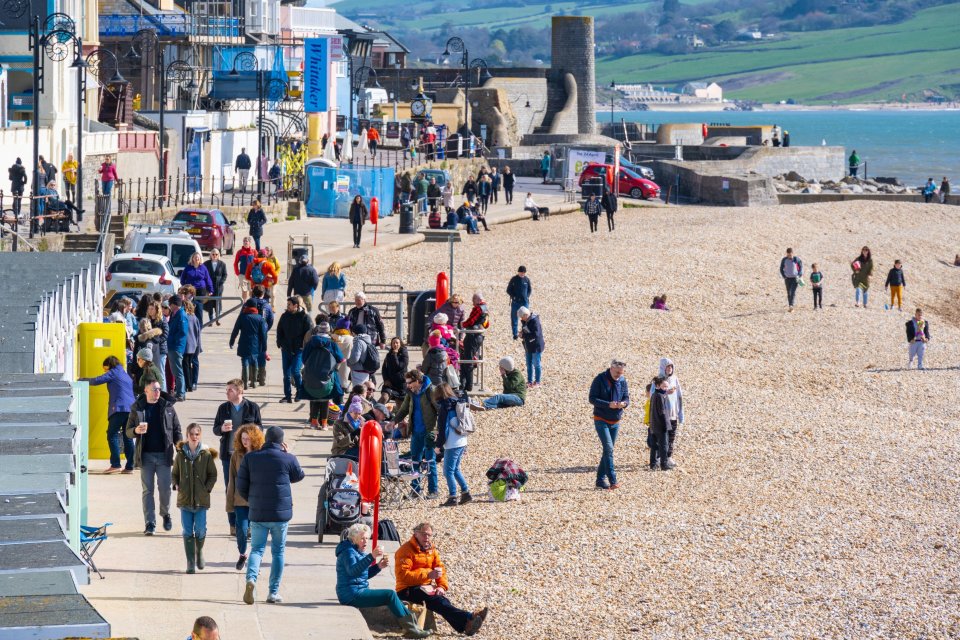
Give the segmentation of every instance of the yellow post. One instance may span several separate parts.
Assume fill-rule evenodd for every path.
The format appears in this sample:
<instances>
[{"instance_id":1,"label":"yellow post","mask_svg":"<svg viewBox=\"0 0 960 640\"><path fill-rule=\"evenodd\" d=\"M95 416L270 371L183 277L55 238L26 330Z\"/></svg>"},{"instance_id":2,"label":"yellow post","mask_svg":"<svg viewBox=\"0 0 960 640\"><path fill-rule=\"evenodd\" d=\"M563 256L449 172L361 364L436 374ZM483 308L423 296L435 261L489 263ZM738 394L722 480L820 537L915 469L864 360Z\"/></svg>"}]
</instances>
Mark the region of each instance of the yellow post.
<instances>
[{"instance_id":1,"label":"yellow post","mask_svg":"<svg viewBox=\"0 0 960 640\"><path fill-rule=\"evenodd\" d=\"M77 345L77 356L78 378L92 378L103 374L103 361L110 356L115 356L126 366L126 329L124 324L116 323L81 323L78 328ZM107 441L107 424L109 404L109 397L106 385L90 386L88 407L89 441L89 460L109 460L109 447Z\"/></svg>"},{"instance_id":2,"label":"yellow post","mask_svg":"<svg viewBox=\"0 0 960 640\"><path fill-rule=\"evenodd\" d=\"M307 141L308 157L312 158L322 155L321 141L323 133L323 117L327 114L323 113L307 113Z\"/></svg>"}]
</instances>

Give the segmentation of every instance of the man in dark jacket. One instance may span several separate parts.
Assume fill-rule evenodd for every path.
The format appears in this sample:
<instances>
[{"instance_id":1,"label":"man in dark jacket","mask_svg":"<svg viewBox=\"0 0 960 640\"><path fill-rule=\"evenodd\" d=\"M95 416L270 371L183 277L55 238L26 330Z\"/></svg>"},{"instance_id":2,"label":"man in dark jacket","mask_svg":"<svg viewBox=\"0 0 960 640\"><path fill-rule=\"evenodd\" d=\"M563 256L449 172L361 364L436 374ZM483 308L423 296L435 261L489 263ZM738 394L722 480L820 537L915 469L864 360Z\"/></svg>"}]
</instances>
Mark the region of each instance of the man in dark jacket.
<instances>
[{"instance_id":1,"label":"man in dark jacket","mask_svg":"<svg viewBox=\"0 0 960 640\"><path fill-rule=\"evenodd\" d=\"M271 540L272 558L267 603L281 603L279 589L284 563L284 550L288 524L293 515L292 483L303 481L304 473L295 456L289 453L284 441L284 431L279 427L274 426L266 430L265 443L260 450L245 455L237 473L236 492L249 503L252 532L252 548L247 566L246 587L243 599L246 604L254 604L256 584L269 533Z\"/></svg>"},{"instance_id":2,"label":"man in dark jacket","mask_svg":"<svg viewBox=\"0 0 960 640\"><path fill-rule=\"evenodd\" d=\"M319 275L315 268L309 263L306 255L302 255L290 275L288 281L288 289L287 293L288 297L294 295L300 296L304 307L308 313L312 311L312 297L320 283Z\"/></svg>"},{"instance_id":3,"label":"man in dark jacket","mask_svg":"<svg viewBox=\"0 0 960 640\"><path fill-rule=\"evenodd\" d=\"M659 459L661 469L665 471L673 469L675 465L669 460L669 433L671 429L670 408L666 393L669 386L667 378L657 376L653 382L654 391L651 396L650 405L650 431L653 438L650 450L650 470L655 470Z\"/></svg>"},{"instance_id":4,"label":"man in dark jacket","mask_svg":"<svg viewBox=\"0 0 960 640\"><path fill-rule=\"evenodd\" d=\"M403 423L409 415L411 442L411 458L415 469L419 469L422 460L428 462L428 497L436 497L438 490L438 483L436 467L436 454L434 448L436 442L437 422L437 408L431 400L432 391L430 378L416 369L405 373L405 379L408 392L394 417L397 423ZM420 481L415 479L412 483L413 492L420 494Z\"/></svg>"},{"instance_id":5,"label":"man in dark jacket","mask_svg":"<svg viewBox=\"0 0 960 640\"><path fill-rule=\"evenodd\" d=\"M293 403L291 379L296 386L298 399L302 385L301 371L302 367L302 353L305 336L310 332L314 324L310 317L300 306L296 297L290 297L287 301L287 308L278 321L276 335L276 346L281 350L284 392L284 398L279 402L286 403Z\"/></svg>"},{"instance_id":6,"label":"man in dark jacket","mask_svg":"<svg viewBox=\"0 0 960 640\"><path fill-rule=\"evenodd\" d=\"M213 290L210 295L216 297L223 297L224 286L228 276L226 263L221 260L221 256L218 249L213 249L210 253L210 258L204 262L204 266L210 275L213 285ZM204 308L212 319L216 318L216 325L220 326L219 320L221 308L221 301L211 301L204 302Z\"/></svg>"},{"instance_id":7,"label":"man in dark jacket","mask_svg":"<svg viewBox=\"0 0 960 640\"><path fill-rule=\"evenodd\" d=\"M22 164L22 160L18 157L13 165L8 169L8 175L11 185L11 193L14 195L12 207L14 215L19 216L21 209L21 198L27 181L27 177L25 169Z\"/></svg>"},{"instance_id":8,"label":"man in dark jacket","mask_svg":"<svg viewBox=\"0 0 960 640\"><path fill-rule=\"evenodd\" d=\"M227 382L226 389L227 401L219 406L214 420L213 433L220 437L219 455L221 459L225 490L228 486L230 463L234 447L234 432L246 424L255 424L263 429L260 410L257 404L248 399L244 398L244 387L242 379L233 379ZM228 519L232 535L236 535L236 521L234 511L229 511Z\"/></svg>"},{"instance_id":9,"label":"man in dark jacket","mask_svg":"<svg viewBox=\"0 0 960 640\"><path fill-rule=\"evenodd\" d=\"M517 313L521 307L528 307L530 296L532 293L532 285L529 278L526 275L526 267L522 265L518 268L517 274L510 279L506 291L511 300L511 324L513 339L517 341L519 333Z\"/></svg>"},{"instance_id":10,"label":"man in dark jacket","mask_svg":"<svg viewBox=\"0 0 960 640\"><path fill-rule=\"evenodd\" d=\"M385 330L379 310L367 303L365 293L361 291L355 295L355 307L350 309L348 317L352 325L361 324L365 326L373 344L379 347L383 347L386 343Z\"/></svg>"},{"instance_id":11,"label":"man in dark jacket","mask_svg":"<svg viewBox=\"0 0 960 640\"><path fill-rule=\"evenodd\" d=\"M784 281L787 292L789 311L792 312L794 307L794 300L799 280L803 274L803 268L802 261L794 255L792 248L786 248L786 254L782 259L780 265L780 274Z\"/></svg>"},{"instance_id":12,"label":"man in dark jacket","mask_svg":"<svg viewBox=\"0 0 960 640\"><path fill-rule=\"evenodd\" d=\"M241 148L241 152L237 157L235 163L235 168L239 176L242 192L245 192L252 163L251 159L248 154L246 154L245 148Z\"/></svg>"},{"instance_id":13,"label":"man in dark jacket","mask_svg":"<svg viewBox=\"0 0 960 640\"><path fill-rule=\"evenodd\" d=\"M602 456L597 470L596 487L600 489L615 489L619 487L616 477L613 454L614 448L623 411L630 403L628 383L624 375L626 363L615 358L608 369L595 377L590 387L589 400L594 407L593 416L594 425L602 447Z\"/></svg>"},{"instance_id":14,"label":"man in dark jacket","mask_svg":"<svg viewBox=\"0 0 960 640\"><path fill-rule=\"evenodd\" d=\"M169 360L174 380L175 394L178 401L186 400L186 380L183 363L187 345L188 323L187 315L183 308L183 301L181 295L174 295L169 299L170 315L168 320L169 330L167 341Z\"/></svg>"},{"instance_id":15,"label":"man in dark jacket","mask_svg":"<svg viewBox=\"0 0 960 640\"><path fill-rule=\"evenodd\" d=\"M144 393L131 407L125 431L127 437L136 439L134 461L141 472L143 513L146 525L144 535L152 536L155 531L155 510L154 491L155 485L159 489L160 503L159 509L165 532L173 529L170 508L174 448L183 438L180 423L173 405L161 396L161 386L158 380L146 384Z\"/></svg>"},{"instance_id":16,"label":"man in dark jacket","mask_svg":"<svg viewBox=\"0 0 960 640\"><path fill-rule=\"evenodd\" d=\"M539 387L541 383L541 357L545 347L545 342L542 325L539 316L526 307L521 307L518 313L522 325L521 334L526 357L528 387Z\"/></svg>"},{"instance_id":17,"label":"man in dark jacket","mask_svg":"<svg viewBox=\"0 0 960 640\"><path fill-rule=\"evenodd\" d=\"M258 380L258 361L261 353L265 353L267 342L267 328L263 318L258 312L255 301L251 299L245 302L242 310L238 316L228 344L231 349L238 342L237 354L241 359L242 372L241 381L246 389L248 382L251 388L255 388Z\"/></svg>"},{"instance_id":18,"label":"man in dark jacket","mask_svg":"<svg viewBox=\"0 0 960 640\"><path fill-rule=\"evenodd\" d=\"M436 178L431 178L427 190L427 196L429 207L431 212L436 211L442 199L442 194L440 186L436 182Z\"/></svg>"},{"instance_id":19,"label":"man in dark jacket","mask_svg":"<svg viewBox=\"0 0 960 640\"><path fill-rule=\"evenodd\" d=\"M480 355L484 339L484 332L489 327L487 306L483 298L483 293L475 292L472 299L473 304L470 314L462 323L462 328L468 331L465 336L463 344L463 354L461 360L461 378L463 391L470 392L473 388L473 372L476 365L465 361L470 360L478 360Z\"/></svg>"}]
</instances>

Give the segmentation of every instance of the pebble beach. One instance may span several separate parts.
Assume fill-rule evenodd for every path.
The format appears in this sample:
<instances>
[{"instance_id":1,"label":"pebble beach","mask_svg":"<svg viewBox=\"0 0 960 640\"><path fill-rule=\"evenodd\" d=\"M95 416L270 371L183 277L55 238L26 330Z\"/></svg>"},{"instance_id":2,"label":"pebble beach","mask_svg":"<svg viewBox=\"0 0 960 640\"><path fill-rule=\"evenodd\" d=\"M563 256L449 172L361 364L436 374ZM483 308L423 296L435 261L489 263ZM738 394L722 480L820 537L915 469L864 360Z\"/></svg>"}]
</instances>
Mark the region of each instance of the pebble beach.
<instances>
[{"instance_id":1,"label":"pebble beach","mask_svg":"<svg viewBox=\"0 0 960 640\"><path fill-rule=\"evenodd\" d=\"M495 361L509 354L523 367L522 346L510 338L506 282L523 263L533 284L532 309L541 316L546 338L542 388L529 390L525 407L481 413L463 464L476 502L461 507L439 508L439 501L381 513L395 521L404 540L418 521L431 521L451 584L450 600L465 608L491 607L481 638L960 638L960 465L957 379L960 374L960 268L953 266L960 226L957 207L860 201L840 203L748 208L690 207L620 209L615 233L589 233L585 215L573 214L503 225L457 244L454 289L468 301L473 290L484 292L492 315L485 347L488 391L501 391ZM600 449L586 396L591 381L615 356L626 361L631 396L616 446L618 491L593 489ZM649 472L642 389L656 373L659 357L672 357L683 389L686 420L677 437L674 471ZM410 289L430 289L437 273L449 264L445 242L376 254L348 270L352 290L361 283L399 283ZM797 312L789 313L778 265L786 247L793 247L807 274L815 261L824 275L824 310L814 312L809 285L797 291ZM496 457L514 458L531 476L520 503L492 503L483 474ZM904 324L918 305L932 325L925 372L908 369ZM849 266L864 244L871 248L875 264L868 309L855 308ZM906 283L904 311L885 310L884 279L895 258L903 261ZM653 296L666 293L670 313L649 310ZM457 635L441 621L440 637Z\"/></svg>"}]
</instances>

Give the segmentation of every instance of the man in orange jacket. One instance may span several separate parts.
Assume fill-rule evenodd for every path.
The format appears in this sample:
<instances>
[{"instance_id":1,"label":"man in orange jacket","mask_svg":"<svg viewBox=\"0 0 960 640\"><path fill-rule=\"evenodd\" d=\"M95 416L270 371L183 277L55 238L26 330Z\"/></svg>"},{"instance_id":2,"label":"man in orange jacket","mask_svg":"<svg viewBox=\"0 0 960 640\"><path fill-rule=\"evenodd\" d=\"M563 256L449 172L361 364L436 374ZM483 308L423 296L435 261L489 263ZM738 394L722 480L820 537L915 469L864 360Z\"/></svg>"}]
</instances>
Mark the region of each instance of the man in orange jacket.
<instances>
[{"instance_id":1,"label":"man in orange jacket","mask_svg":"<svg viewBox=\"0 0 960 640\"><path fill-rule=\"evenodd\" d=\"M446 596L449 586L445 569L438 552L432 543L433 535L432 524L422 523L415 526L412 538L398 549L395 558L396 589L401 600L418 604L425 604L427 609L443 617L457 632L470 636L478 632L488 614L488 607L472 613L453 606Z\"/></svg>"},{"instance_id":2,"label":"man in orange jacket","mask_svg":"<svg viewBox=\"0 0 960 640\"><path fill-rule=\"evenodd\" d=\"M367 132L368 143L371 157L375 157L377 152L377 147L380 141L380 135L377 129L371 125Z\"/></svg>"}]
</instances>

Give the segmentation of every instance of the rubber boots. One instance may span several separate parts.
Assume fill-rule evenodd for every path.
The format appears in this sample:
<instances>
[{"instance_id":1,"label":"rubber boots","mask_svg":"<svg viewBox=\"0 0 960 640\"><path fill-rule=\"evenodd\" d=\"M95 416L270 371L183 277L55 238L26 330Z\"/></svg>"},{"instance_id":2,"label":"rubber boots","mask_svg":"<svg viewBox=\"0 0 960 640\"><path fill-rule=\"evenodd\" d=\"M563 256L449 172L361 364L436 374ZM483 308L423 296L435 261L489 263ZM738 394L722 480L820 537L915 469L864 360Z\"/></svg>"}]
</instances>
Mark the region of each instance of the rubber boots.
<instances>
[{"instance_id":1,"label":"rubber boots","mask_svg":"<svg viewBox=\"0 0 960 640\"><path fill-rule=\"evenodd\" d=\"M203 555L203 549L205 541L205 537L195 537L196 547L196 565L197 569L203 570L205 567L205 561Z\"/></svg>"},{"instance_id":2,"label":"rubber boots","mask_svg":"<svg viewBox=\"0 0 960 640\"><path fill-rule=\"evenodd\" d=\"M184 548L187 560L187 567L186 574L192 574L196 573L195 556L196 558L196 539L193 537L183 537Z\"/></svg>"},{"instance_id":3,"label":"rubber boots","mask_svg":"<svg viewBox=\"0 0 960 640\"><path fill-rule=\"evenodd\" d=\"M266 370L264 366L258 368L258 377L257 381L260 386L266 386Z\"/></svg>"},{"instance_id":4,"label":"rubber boots","mask_svg":"<svg viewBox=\"0 0 960 640\"><path fill-rule=\"evenodd\" d=\"M241 378L243 385L244 390L248 390L248 367L242 366Z\"/></svg>"},{"instance_id":5,"label":"rubber boots","mask_svg":"<svg viewBox=\"0 0 960 640\"><path fill-rule=\"evenodd\" d=\"M428 630L421 629L418 624L416 615L408 610L406 615L404 617L399 619L401 626L404 629L404 638L425 638L433 634Z\"/></svg>"},{"instance_id":6,"label":"rubber boots","mask_svg":"<svg viewBox=\"0 0 960 640\"><path fill-rule=\"evenodd\" d=\"M257 366L254 364L250 364L248 368L248 372L249 384L250 388L255 388L257 381Z\"/></svg>"}]
</instances>

